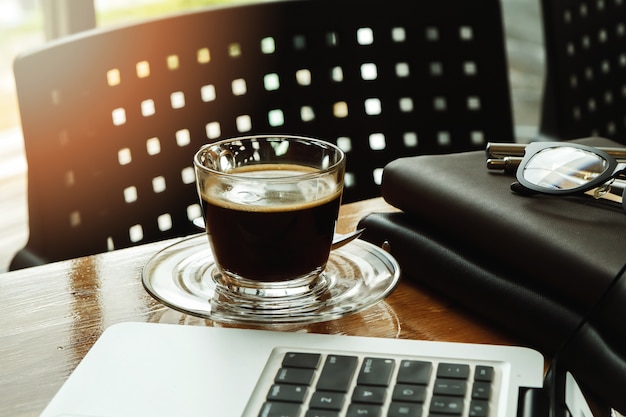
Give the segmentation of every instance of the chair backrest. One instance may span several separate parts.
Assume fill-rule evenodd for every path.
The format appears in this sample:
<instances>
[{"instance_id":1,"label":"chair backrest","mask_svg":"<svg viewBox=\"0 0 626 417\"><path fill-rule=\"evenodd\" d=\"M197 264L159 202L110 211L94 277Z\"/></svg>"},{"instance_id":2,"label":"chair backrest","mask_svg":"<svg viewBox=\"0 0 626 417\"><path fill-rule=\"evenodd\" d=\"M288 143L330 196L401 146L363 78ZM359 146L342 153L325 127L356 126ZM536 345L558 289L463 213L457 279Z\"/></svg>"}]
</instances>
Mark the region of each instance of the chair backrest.
<instances>
[{"instance_id":1,"label":"chair backrest","mask_svg":"<svg viewBox=\"0 0 626 417\"><path fill-rule=\"evenodd\" d=\"M190 219L200 215L191 157L201 144L236 135L287 133L319 137L338 144L347 151L348 161L344 202L378 196L383 166L396 157L426 153L440 153L483 148L487 141L513 141L513 133L500 0L444 0L426 3L380 0L284 0L200 10L115 29L90 31L55 42L17 59L14 67L28 163L30 239L26 248L43 260L58 260L193 233Z\"/></svg>"},{"instance_id":2,"label":"chair backrest","mask_svg":"<svg viewBox=\"0 0 626 417\"><path fill-rule=\"evenodd\" d=\"M602 136L626 144L626 0L542 0L543 23L546 53L546 81L540 131L543 136L559 140L564 140L590 136Z\"/></svg>"}]
</instances>

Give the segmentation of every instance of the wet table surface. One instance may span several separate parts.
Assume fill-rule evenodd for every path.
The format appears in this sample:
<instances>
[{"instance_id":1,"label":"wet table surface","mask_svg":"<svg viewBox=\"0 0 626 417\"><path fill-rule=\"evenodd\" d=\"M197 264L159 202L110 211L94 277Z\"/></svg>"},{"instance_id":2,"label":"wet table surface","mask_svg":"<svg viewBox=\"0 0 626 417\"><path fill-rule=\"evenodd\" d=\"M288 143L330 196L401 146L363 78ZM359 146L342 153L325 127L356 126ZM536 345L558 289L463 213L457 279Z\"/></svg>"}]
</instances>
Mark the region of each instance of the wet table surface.
<instances>
[{"instance_id":1,"label":"wet table surface","mask_svg":"<svg viewBox=\"0 0 626 417\"><path fill-rule=\"evenodd\" d=\"M105 329L113 324L127 321L174 323L203 326L232 326L184 314L160 304L145 292L142 283L142 270L147 261L159 250L178 241L170 240L1 274L0 276L0 416L25 417L38 415ZM307 332L412 339L500 344L514 344L515 340L491 327L455 303L401 278L398 286L386 299L363 311L332 321L302 326L296 325L299 331L303 326ZM344 233L353 230L360 219L368 213L395 210L379 198L342 206L337 232ZM286 331L295 330L289 324L269 328Z\"/></svg>"}]
</instances>

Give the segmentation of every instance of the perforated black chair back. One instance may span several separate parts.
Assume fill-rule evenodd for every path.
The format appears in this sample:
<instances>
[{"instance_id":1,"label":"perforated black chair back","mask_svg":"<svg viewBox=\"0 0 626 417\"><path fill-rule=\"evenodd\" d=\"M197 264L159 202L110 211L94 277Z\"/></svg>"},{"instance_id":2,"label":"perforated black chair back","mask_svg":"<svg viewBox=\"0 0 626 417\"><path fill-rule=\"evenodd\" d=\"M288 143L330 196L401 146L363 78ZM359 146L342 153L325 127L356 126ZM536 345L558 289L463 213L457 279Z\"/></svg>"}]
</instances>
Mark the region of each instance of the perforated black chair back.
<instances>
[{"instance_id":1,"label":"perforated black chair back","mask_svg":"<svg viewBox=\"0 0 626 417\"><path fill-rule=\"evenodd\" d=\"M547 138L563 140L592 136L602 136L626 144L626 0L542 0L543 25L546 50L546 79L541 120L541 134Z\"/></svg>"},{"instance_id":2,"label":"perforated black chair back","mask_svg":"<svg viewBox=\"0 0 626 417\"><path fill-rule=\"evenodd\" d=\"M440 153L483 148L487 141L513 141L513 133L501 13L498 0L447 0L423 3L381 0L298 0L267 2L196 11L116 29L91 31L59 41L17 59L14 66L28 162L30 239L25 250L19 253L12 267L74 257L192 233L191 219L201 215L195 188L191 157L202 144L237 135L285 133L314 136L339 144L348 154L344 202L378 196L383 166L397 157L422 153Z\"/></svg>"}]
</instances>

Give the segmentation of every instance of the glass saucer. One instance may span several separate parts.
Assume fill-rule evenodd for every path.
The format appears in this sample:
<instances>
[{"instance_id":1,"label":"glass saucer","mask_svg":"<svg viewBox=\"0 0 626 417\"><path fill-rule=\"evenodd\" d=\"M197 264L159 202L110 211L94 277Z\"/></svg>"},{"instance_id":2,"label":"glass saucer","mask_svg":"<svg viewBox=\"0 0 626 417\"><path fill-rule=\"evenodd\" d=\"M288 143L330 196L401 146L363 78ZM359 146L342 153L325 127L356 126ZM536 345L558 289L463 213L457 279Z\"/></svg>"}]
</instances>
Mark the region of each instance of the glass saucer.
<instances>
[{"instance_id":1,"label":"glass saucer","mask_svg":"<svg viewBox=\"0 0 626 417\"><path fill-rule=\"evenodd\" d=\"M274 323L311 323L332 320L368 308L384 298L396 287L400 274L398 263L390 254L372 244L358 239L332 252L325 270L310 291L299 295L271 297L252 297L232 292L220 284L220 275L215 265L207 235L201 234L182 240L156 253L143 268L143 284L148 293L158 301L176 310L196 316L223 322L267 324Z\"/></svg>"}]
</instances>

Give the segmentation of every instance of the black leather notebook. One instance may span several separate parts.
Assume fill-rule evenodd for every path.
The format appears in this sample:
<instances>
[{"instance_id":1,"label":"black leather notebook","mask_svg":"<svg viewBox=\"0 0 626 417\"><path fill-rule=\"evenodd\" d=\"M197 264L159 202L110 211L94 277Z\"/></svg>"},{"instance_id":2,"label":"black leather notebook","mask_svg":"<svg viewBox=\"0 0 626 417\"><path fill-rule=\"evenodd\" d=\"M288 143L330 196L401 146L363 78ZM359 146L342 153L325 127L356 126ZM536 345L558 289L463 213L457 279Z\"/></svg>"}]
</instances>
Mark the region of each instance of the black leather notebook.
<instances>
[{"instance_id":1,"label":"black leather notebook","mask_svg":"<svg viewBox=\"0 0 626 417\"><path fill-rule=\"evenodd\" d=\"M435 288L520 335L531 344L549 353L559 348L626 265L626 214L620 204L596 200L588 196L566 197L517 195L510 190L513 176L487 170L485 151L444 155L430 155L402 158L390 163L384 170L382 188L384 198L404 213L370 215L361 221L361 226L366 228L365 239L378 244L388 241L405 277ZM619 146L605 139L589 139L581 142L600 146Z\"/></svg>"},{"instance_id":2,"label":"black leather notebook","mask_svg":"<svg viewBox=\"0 0 626 417\"><path fill-rule=\"evenodd\" d=\"M365 227L364 239L378 245L387 243L391 253L399 262L403 278L437 290L517 336L520 342L559 359L559 367L573 373L597 398L621 411L626 410L626 399L622 393L626 378L626 331L623 322L626 315L626 213L619 203L596 200L589 196L559 197L542 195L522 196L509 190L514 176L487 171L485 151L458 154L408 157L392 162L384 169L382 191L387 202L403 211L398 213L374 213L362 219L358 227ZM605 139L594 138L577 142L606 147L621 146Z\"/></svg>"}]
</instances>

